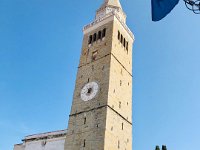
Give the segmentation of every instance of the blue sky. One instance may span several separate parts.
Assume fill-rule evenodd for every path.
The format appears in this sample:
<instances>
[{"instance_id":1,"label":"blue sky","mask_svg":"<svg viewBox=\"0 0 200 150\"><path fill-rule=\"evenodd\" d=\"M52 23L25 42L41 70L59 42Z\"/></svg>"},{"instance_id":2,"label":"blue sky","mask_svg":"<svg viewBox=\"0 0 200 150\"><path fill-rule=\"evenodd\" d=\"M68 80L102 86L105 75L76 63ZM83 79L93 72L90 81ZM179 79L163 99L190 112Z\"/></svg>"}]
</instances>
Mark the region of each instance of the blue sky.
<instances>
[{"instance_id":1,"label":"blue sky","mask_svg":"<svg viewBox=\"0 0 200 150\"><path fill-rule=\"evenodd\" d=\"M94 19L95 11L101 4L103 0L86 0L82 1L58 0L0 0L0 107L0 150L12 150L14 143L19 143L24 136L31 134L68 128L67 127L68 117L70 110L76 75L78 65L82 41L82 27L90 22ZM161 21L156 23L151 21L150 8L150 0L121 0L122 5L128 17L127 24L134 33L136 39L133 50L133 78L134 82L133 91L133 150L143 150L145 149L154 150L155 145L167 144L169 150L182 150L195 149L199 148L200 132L200 52L199 44L200 26L199 15L195 15L187 10L181 0L178 5L171 14Z\"/></svg>"}]
</instances>

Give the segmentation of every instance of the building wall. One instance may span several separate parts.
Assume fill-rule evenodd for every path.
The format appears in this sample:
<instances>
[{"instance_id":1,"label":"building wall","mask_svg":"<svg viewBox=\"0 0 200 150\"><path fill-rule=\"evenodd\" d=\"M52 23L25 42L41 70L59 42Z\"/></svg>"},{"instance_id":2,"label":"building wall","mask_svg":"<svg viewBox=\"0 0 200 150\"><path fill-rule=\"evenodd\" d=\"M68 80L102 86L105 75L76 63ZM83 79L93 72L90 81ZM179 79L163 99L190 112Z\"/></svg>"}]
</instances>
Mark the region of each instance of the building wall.
<instances>
[{"instance_id":1,"label":"building wall","mask_svg":"<svg viewBox=\"0 0 200 150\"><path fill-rule=\"evenodd\" d=\"M108 100L108 105L111 107L107 109L107 114L105 139L105 150L119 149L122 150L132 150L132 50L133 40L118 20L114 17L113 26L112 48L111 53L110 74ZM123 45L118 38L118 31L128 43L128 49L125 47Z\"/></svg>"},{"instance_id":2,"label":"building wall","mask_svg":"<svg viewBox=\"0 0 200 150\"><path fill-rule=\"evenodd\" d=\"M25 137L22 144L17 144L14 146L14 150L64 150L64 146L66 134L66 131L65 130L54 132L39 134Z\"/></svg>"},{"instance_id":3,"label":"building wall","mask_svg":"<svg viewBox=\"0 0 200 150\"><path fill-rule=\"evenodd\" d=\"M51 140L47 141L46 145L43 145L43 141L40 141L28 142L24 144L19 145L15 145L14 150L64 150L64 146L65 140L63 139L58 139L54 140Z\"/></svg>"},{"instance_id":4,"label":"building wall","mask_svg":"<svg viewBox=\"0 0 200 150\"><path fill-rule=\"evenodd\" d=\"M14 150L24 150L24 148L23 144L18 144L14 145Z\"/></svg>"},{"instance_id":5,"label":"building wall","mask_svg":"<svg viewBox=\"0 0 200 150\"><path fill-rule=\"evenodd\" d=\"M45 142L47 142L45 146L43 143L44 141L40 140L42 141L27 142L25 145L25 149L23 150L64 150L64 142L65 142L63 138L62 139L60 138L58 139L54 139L48 140Z\"/></svg>"}]
</instances>

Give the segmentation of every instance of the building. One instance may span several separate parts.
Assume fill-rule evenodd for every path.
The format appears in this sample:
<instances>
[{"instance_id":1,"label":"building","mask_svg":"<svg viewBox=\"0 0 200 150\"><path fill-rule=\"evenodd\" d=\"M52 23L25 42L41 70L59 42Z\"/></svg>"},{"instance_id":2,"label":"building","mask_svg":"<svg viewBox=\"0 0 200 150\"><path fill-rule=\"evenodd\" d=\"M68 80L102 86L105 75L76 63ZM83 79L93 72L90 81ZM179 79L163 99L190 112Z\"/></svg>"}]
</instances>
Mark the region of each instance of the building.
<instances>
[{"instance_id":1,"label":"building","mask_svg":"<svg viewBox=\"0 0 200 150\"><path fill-rule=\"evenodd\" d=\"M62 131L57 131L53 132L45 133L38 134L27 136L22 140L24 142L21 144L17 144L14 146L14 150L64 150L64 146L67 130L60 130Z\"/></svg>"},{"instance_id":2,"label":"building","mask_svg":"<svg viewBox=\"0 0 200 150\"><path fill-rule=\"evenodd\" d=\"M134 36L126 24L126 15L123 10L119 1L120 0L105 0L101 7L96 12L96 16L93 22L83 28L84 35L80 60L76 82L72 106L68 125L68 129L65 136L66 137L64 146L64 150L132 150L132 47L134 40ZM44 150L61 150L57 148L45 148L48 144L48 140L43 142L41 135L34 135L40 139L42 139L37 142L40 146L36 144L34 150L39 150L42 145ZM19 148L19 144L15 146L15 150L31 150L28 145L34 146L35 141L28 136L22 145L26 149ZM56 137L50 140L59 142L62 146L58 145L59 148L63 147L63 137L60 138L60 142Z\"/></svg>"}]
</instances>

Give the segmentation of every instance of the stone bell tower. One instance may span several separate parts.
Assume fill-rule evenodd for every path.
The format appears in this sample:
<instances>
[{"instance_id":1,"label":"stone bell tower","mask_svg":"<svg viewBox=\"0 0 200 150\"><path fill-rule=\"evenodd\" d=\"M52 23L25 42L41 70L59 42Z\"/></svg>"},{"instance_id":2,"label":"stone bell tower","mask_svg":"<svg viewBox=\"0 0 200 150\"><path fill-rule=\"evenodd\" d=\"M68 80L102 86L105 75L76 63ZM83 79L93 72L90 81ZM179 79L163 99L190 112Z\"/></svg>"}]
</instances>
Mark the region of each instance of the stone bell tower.
<instances>
[{"instance_id":1,"label":"stone bell tower","mask_svg":"<svg viewBox=\"0 0 200 150\"><path fill-rule=\"evenodd\" d=\"M103 4L96 12L95 21L84 27L83 31L84 35L81 55L78 70L72 106L68 125L68 129L65 144L65 150L132 150L132 46L134 39L134 37L132 33L126 25L126 15L123 11L119 0L105 0Z\"/></svg>"}]
</instances>

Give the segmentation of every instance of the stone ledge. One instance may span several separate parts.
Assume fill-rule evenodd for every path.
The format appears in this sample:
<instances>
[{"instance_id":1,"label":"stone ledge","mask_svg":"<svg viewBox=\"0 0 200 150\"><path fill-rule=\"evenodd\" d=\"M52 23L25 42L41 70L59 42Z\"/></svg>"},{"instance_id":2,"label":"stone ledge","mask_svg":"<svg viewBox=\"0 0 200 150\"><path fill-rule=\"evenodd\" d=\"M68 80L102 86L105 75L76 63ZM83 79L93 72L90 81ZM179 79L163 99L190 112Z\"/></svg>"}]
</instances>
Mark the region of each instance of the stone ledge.
<instances>
[{"instance_id":1,"label":"stone ledge","mask_svg":"<svg viewBox=\"0 0 200 150\"><path fill-rule=\"evenodd\" d=\"M49 132L37 134L27 136L21 141L26 142L35 141L47 139L51 139L56 138L63 137L67 134L67 130L61 130L57 131Z\"/></svg>"}]
</instances>

